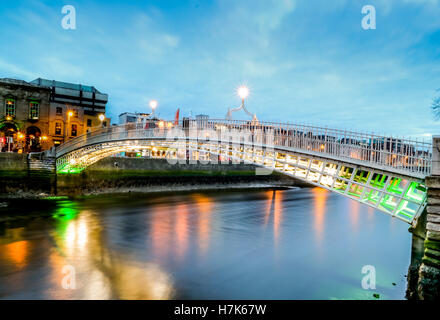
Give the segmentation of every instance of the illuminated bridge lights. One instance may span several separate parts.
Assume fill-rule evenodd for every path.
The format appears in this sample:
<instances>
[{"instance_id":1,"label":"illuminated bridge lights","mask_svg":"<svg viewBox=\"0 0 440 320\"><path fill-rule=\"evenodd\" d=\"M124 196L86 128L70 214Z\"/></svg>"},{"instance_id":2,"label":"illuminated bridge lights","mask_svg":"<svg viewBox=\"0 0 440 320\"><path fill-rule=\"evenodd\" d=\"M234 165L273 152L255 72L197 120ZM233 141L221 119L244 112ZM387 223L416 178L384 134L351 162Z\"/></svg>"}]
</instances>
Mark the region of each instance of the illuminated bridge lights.
<instances>
[{"instance_id":1,"label":"illuminated bridge lights","mask_svg":"<svg viewBox=\"0 0 440 320\"><path fill-rule=\"evenodd\" d=\"M171 140L166 138L166 133L169 128L164 127L158 130L140 128L128 130L123 126L117 126L71 140L57 148L57 173L78 173L88 166L101 159L123 151L141 152L141 150L154 148L160 155L172 159L195 160L210 159L210 154L235 163L244 162L271 169L338 193L404 220L410 223L419 215L426 205L426 189L423 184L424 177L429 174L431 160L430 145L416 142L399 140L399 144L414 145L399 151L391 148L397 140L389 138L321 128L292 125L275 125L261 122L256 125L239 121L211 120L205 124L206 130L235 129L243 131L246 138L237 142L232 141L226 134L224 141L201 141L208 136L204 133L198 138L191 138L191 128L183 127L185 134ZM269 127L276 128L272 143L266 146L269 136L265 133ZM208 137L213 138L216 134L211 131ZM172 127L180 128L184 124ZM189 151L190 159L186 159Z\"/></svg>"}]
</instances>

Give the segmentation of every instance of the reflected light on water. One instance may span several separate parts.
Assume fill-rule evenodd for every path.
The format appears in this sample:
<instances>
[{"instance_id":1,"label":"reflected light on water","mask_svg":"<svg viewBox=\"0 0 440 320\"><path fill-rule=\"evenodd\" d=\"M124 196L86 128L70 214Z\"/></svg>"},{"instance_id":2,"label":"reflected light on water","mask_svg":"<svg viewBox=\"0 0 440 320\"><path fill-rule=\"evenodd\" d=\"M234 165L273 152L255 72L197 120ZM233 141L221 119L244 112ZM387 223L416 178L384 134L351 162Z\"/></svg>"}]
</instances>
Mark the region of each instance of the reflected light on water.
<instances>
[{"instance_id":1,"label":"reflected light on water","mask_svg":"<svg viewBox=\"0 0 440 320\"><path fill-rule=\"evenodd\" d=\"M321 243L324 236L325 215L326 213L326 203L328 195L328 191L324 189L316 187L318 188L312 188L312 192L314 200L314 228L317 242Z\"/></svg>"},{"instance_id":2,"label":"reflected light on water","mask_svg":"<svg viewBox=\"0 0 440 320\"><path fill-rule=\"evenodd\" d=\"M202 256L206 253L209 247L210 237L211 211L212 213L212 202L211 198L205 195L201 194L195 194L193 197L196 201L198 212L198 242L199 252Z\"/></svg>"},{"instance_id":3,"label":"reflected light on water","mask_svg":"<svg viewBox=\"0 0 440 320\"><path fill-rule=\"evenodd\" d=\"M349 211L348 211L351 227L352 227L354 231L358 231L359 223L360 205L361 205L358 201L352 200L350 200L349 203Z\"/></svg>"},{"instance_id":4,"label":"reflected light on water","mask_svg":"<svg viewBox=\"0 0 440 320\"><path fill-rule=\"evenodd\" d=\"M270 190L266 192L267 198L266 214L265 215L264 224L265 228L268 224L271 214L273 217L273 229L274 243L276 247L279 243L280 235L280 228L282 220L283 208L283 193L277 190Z\"/></svg>"},{"instance_id":5,"label":"reflected light on water","mask_svg":"<svg viewBox=\"0 0 440 320\"><path fill-rule=\"evenodd\" d=\"M73 219L68 222L65 234L64 235L64 247L66 251L69 255L73 255L77 254L81 255L85 253L84 251L88 250L89 246L88 245L88 223L87 219L89 215L88 216L88 212L83 212L77 219Z\"/></svg>"},{"instance_id":6,"label":"reflected light on water","mask_svg":"<svg viewBox=\"0 0 440 320\"><path fill-rule=\"evenodd\" d=\"M152 209L153 211L151 222L151 238L154 256L159 259L164 259L168 255L171 244L170 231L170 218L169 211L167 207L161 206L157 206Z\"/></svg>"},{"instance_id":7,"label":"reflected light on water","mask_svg":"<svg viewBox=\"0 0 440 320\"><path fill-rule=\"evenodd\" d=\"M177 204L175 215L176 213L175 232L176 237L175 242L176 255L179 259L184 257L187 249L188 243L188 235L189 231L188 226L188 210L186 204Z\"/></svg>"},{"instance_id":8,"label":"reflected light on water","mask_svg":"<svg viewBox=\"0 0 440 320\"><path fill-rule=\"evenodd\" d=\"M84 299L170 299L174 291L170 276L160 268L157 264L138 261L138 257L134 255L129 255L124 251L110 249L106 233L102 233L101 222L93 212L85 210L78 214L77 218L69 221L64 234L64 254L60 256L57 252L50 257L52 273L51 277L53 286L58 288L51 297L59 299L74 298L77 293ZM65 290L61 288L63 276L62 270L65 265L72 265L75 269L77 289L73 290Z\"/></svg>"},{"instance_id":9,"label":"reflected light on water","mask_svg":"<svg viewBox=\"0 0 440 320\"><path fill-rule=\"evenodd\" d=\"M25 266L29 248L28 249L29 244L28 241L18 241L2 246L4 247L0 250L7 254L6 255L9 259L16 267L21 268Z\"/></svg>"},{"instance_id":10,"label":"reflected light on water","mask_svg":"<svg viewBox=\"0 0 440 320\"><path fill-rule=\"evenodd\" d=\"M283 193L278 191L274 191L274 208L273 212L274 216L274 223L273 221L274 227L274 238L275 246L277 246L279 242L280 238L280 226L282 221L283 203Z\"/></svg>"}]
</instances>

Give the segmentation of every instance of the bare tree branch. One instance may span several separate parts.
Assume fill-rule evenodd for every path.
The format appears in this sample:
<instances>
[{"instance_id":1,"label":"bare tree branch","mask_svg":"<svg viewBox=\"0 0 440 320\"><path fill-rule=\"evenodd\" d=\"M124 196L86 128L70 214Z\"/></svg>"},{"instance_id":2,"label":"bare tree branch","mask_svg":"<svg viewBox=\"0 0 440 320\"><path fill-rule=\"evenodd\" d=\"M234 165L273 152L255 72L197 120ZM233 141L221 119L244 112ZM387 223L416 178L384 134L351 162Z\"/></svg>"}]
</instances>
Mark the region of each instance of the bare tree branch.
<instances>
[{"instance_id":1,"label":"bare tree branch","mask_svg":"<svg viewBox=\"0 0 440 320\"><path fill-rule=\"evenodd\" d=\"M434 98L432 103L431 108L434 114L434 116L436 119L440 119L440 96L438 96ZM440 89L436 90L440 92Z\"/></svg>"}]
</instances>

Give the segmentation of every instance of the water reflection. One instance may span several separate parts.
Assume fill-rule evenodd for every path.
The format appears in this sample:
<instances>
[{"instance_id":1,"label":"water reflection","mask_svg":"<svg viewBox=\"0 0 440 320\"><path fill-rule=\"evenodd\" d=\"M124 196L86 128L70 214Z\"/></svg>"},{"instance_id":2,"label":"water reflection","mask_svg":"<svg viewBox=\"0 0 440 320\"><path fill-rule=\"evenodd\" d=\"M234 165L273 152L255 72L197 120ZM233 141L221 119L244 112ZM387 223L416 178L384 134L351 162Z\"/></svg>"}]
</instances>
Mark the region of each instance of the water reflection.
<instances>
[{"instance_id":1,"label":"water reflection","mask_svg":"<svg viewBox=\"0 0 440 320\"><path fill-rule=\"evenodd\" d=\"M276 248L280 242L281 232L281 227L283 211L283 193L279 190L271 190L267 192L267 199L266 212L264 220L264 225L266 228L272 216L273 230L273 234L274 244Z\"/></svg>"},{"instance_id":2,"label":"water reflection","mask_svg":"<svg viewBox=\"0 0 440 320\"><path fill-rule=\"evenodd\" d=\"M188 244L188 235L189 231L188 226L188 212L186 204L181 204L176 206L175 215L176 222L174 224L175 233L176 237L174 240L174 246L176 250L176 254L179 259L182 259L185 255Z\"/></svg>"},{"instance_id":3,"label":"water reflection","mask_svg":"<svg viewBox=\"0 0 440 320\"><path fill-rule=\"evenodd\" d=\"M155 263L145 263L129 253L112 250L108 243L107 238L102 226L102 221L94 210L73 210L74 205L70 204L72 210L64 210L69 204L63 203L63 214L58 209L54 217L56 221L52 236L55 247L48 254L49 281L52 289L43 293L47 299L68 299L72 298L89 299L170 299L173 294L173 287L171 277L166 273ZM63 269L66 265L74 267L77 287L73 290L67 290L62 287L62 281L64 276ZM21 245L22 241L13 243L16 246Z\"/></svg>"},{"instance_id":4,"label":"water reflection","mask_svg":"<svg viewBox=\"0 0 440 320\"><path fill-rule=\"evenodd\" d=\"M352 200L349 204L349 217L351 226L353 229L353 230L357 232L359 227L359 223L360 205L361 205L358 201Z\"/></svg>"},{"instance_id":5,"label":"water reflection","mask_svg":"<svg viewBox=\"0 0 440 320\"><path fill-rule=\"evenodd\" d=\"M274 190L158 195L129 201L125 199L89 200L82 202L60 201L51 219L40 219L22 224L5 225L0 236L0 298L101 299L167 299L180 298L221 299L315 299L369 297L360 286L361 268L365 263L374 264L381 273L390 275L385 284L377 284L382 297L403 298L405 289L399 286L407 270L410 251L410 238L406 225L368 207L318 188L298 190ZM77 278L75 291L62 289L63 269L66 265L74 266ZM399 283L394 288L390 282Z\"/></svg>"},{"instance_id":6,"label":"water reflection","mask_svg":"<svg viewBox=\"0 0 440 320\"><path fill-rule=\"evenodd\" d=\"M213 206L211 198L205 195L201 194L195 194L192 198L196 201L198 212L198 239L199 255L204 256L209 248L210 239L211 223L211 213L213 209Z\"/></svg>"},{"instance_id":7,"label":"water reflection","mask_svg":"<svg viewBox=\"0 0 440 320\"><path fill-rule=\"evenodd\" d=\"M313 188L312 190L314 202L314 222L315 238L318 244L321 244L324 237L325 218L326 210L326 203L328 194L327 190L320 188Z\"/></svg>"},{"instance_id":8,"label":"water reflection","mask_svg":"<svg viewBox=\"0 0 440 320\"><path fill-rule=\"evenodd\" d=\"M8 260L12 262L17 268L23 268L26 264L26 260L28 253L28 248L29 244L28 241L18 241L3 246L0 251L1 252L2 252L6 255Z\"/></svg>"}]
</instances>

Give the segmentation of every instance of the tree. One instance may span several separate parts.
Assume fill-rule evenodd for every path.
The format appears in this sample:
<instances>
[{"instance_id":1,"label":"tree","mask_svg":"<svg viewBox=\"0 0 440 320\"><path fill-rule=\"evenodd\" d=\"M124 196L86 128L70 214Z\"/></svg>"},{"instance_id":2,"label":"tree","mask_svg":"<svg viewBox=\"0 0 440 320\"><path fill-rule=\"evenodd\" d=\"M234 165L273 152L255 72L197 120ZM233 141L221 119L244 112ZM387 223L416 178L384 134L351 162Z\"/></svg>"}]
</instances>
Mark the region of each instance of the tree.
<instances>
[{"instance_id":1,"label":"tree","mask_svg":"<svg viewBox=\"0 0 440 320\"><path fill-rule=\"evenodd\" d=\"M432 109L436 118L439 119L440 119L440 96L438 96L434 98L431 106ZM439 92L440 92L440 89L436 90Z\"/></svg>"}]
</instances>

